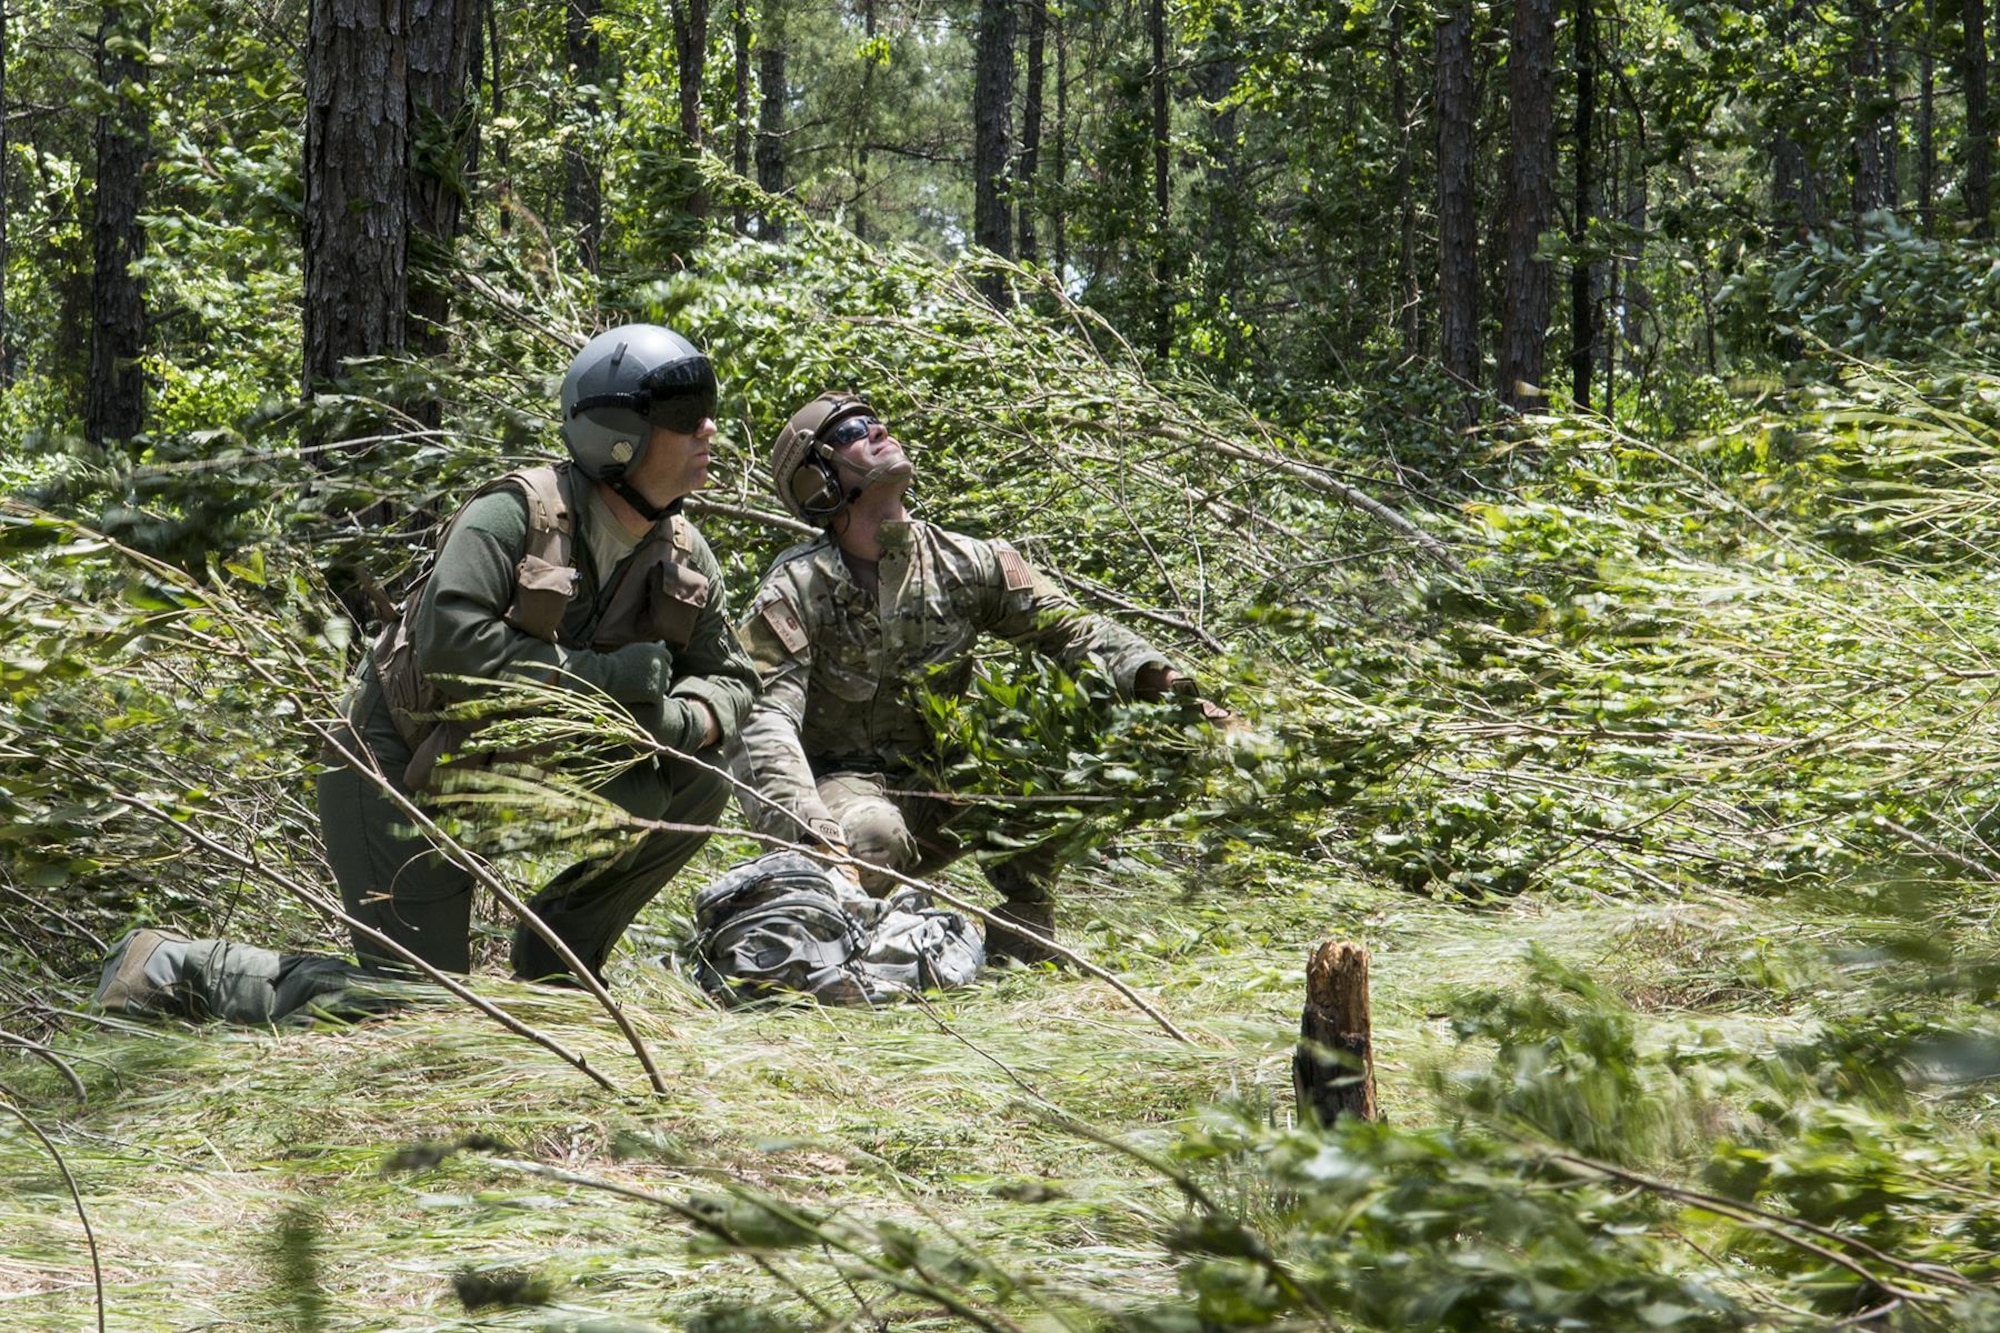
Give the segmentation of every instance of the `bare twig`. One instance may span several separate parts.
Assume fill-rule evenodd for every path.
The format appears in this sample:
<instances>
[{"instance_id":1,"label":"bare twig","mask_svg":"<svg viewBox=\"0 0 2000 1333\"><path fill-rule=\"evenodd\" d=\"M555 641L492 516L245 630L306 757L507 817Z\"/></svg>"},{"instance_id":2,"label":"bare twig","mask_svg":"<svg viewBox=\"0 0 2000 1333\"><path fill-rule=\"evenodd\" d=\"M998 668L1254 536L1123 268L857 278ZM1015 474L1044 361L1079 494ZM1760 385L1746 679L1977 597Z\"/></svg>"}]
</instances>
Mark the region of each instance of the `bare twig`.
<instances>
[{"instance_id":1,"label":"bare twig","mask_svg":"<svg viewBox=\"0 0 2000 1333\"><path fill-rule=\"evenodd\" d=\"M426 961L394 939L353 917L308 887L262 864L256 858L211 838L186 822L174 820L170 813L142 799L113 792L112 798L132 809L174 825L204 849L275 884L316 911L381 945L426 977L515 1033L537 1043L614 1094L620 1090L582 1057L473 992L459 980Z\"/></svg>"},{"instance_id":2,"label":"bare twig","mask_svg":"<svg viewBox=\"0 0 2000 1333\"><path fill-rule=\"evenodd\" d=\"M29 1116L11 1103L0 1101L0 1107L15 1116L47 1149L56 1163L68 1189L82 1226L89 1251L96 1296L96 1320L99 1333L106 1329L106 1303L102 1270L93 1230L74 1178L59 1149Z\"/></svg>"},{"instance_id":3,"label":"bare twig","mask_svg":"<svg viewBox=\"0 0 2000 1333\"><path fill-rule=\"evenodd\" d=\"M1814 1237L1856 1252L1867 1259L1915 1279L1932 1281L1958 1290L1974 1290L1980 1284L1945 1266L1913 1263L1885 1253L1856 1238L1819 1225L1717 1195L1689 1189L1567 1152L1550 1152L1546 1159L1568 1170L1618 1180L1731 1219L1846 1270L1895 1297L1914 1302L1936 1302L1946 1298L1934 1293L1897 1287L1858 1261L1807 1237Z\"/></svg>"},{"instance_id":4,"label":"bare twig","mask_svg":"<svg viewBox=\"0 0 2000 1333\"><path fill-rule=\"evenodd\" d=\"M88 1105L88 1094L85 1086L73 1067L54 1052L51 1048L15 1034L0 1030L0 1044L12 1045L27 1050L48 1062L64 1075L71 1087L79 1103Z\"/></svg>"}]
</instances>

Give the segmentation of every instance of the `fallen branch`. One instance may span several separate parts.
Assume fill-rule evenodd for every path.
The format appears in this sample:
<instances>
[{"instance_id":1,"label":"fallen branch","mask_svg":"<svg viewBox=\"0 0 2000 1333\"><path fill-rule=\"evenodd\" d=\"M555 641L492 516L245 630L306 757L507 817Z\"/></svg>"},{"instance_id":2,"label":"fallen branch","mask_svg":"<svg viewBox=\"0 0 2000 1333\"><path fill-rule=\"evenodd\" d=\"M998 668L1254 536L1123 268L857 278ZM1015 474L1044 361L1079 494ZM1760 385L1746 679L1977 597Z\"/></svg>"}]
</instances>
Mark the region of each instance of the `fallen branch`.
<instances>
[{"instance_id":1,"label":"fallen branch","mask_svg":"<svg viewBox=\"0 0 2000 1333\"><path fill-rule=\"evenodd\" d=\"M0 1044L12 1045L24 1049L48 1062L65 1076L80 1104L88 1105L88 1095L85 1086L73 1067L48 1047L21 1036L0 1030Z\"/></svg>"},{"instance_id":2,"label":"fallen branch","mask_svg":"<svg viewBox=\"0 0 2000 1333\"><path fill-rule=\"evenodd\" d=\"M56 1146L31 1118L11 1103L0 1101L0 1107L15 1116L47 1149L56 1163L71 1197L82 1226L89 1251L95 1288L97 1328L100 1333L106 1330L106 1301L100 1260L93 1230L74 1178L64 1158Z\"/></svg>"}]
</instances>

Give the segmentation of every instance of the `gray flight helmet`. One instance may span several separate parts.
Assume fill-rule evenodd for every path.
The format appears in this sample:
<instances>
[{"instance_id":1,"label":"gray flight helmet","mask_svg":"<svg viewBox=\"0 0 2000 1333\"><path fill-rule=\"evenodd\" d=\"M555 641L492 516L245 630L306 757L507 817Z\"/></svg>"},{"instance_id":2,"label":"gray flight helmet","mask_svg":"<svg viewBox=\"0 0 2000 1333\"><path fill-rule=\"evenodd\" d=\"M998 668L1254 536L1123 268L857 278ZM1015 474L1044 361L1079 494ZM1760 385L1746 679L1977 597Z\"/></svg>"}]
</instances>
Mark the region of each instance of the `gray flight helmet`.
<instances>
[{"instance_id":1,"label":"gray flight helmet","mask_svg":"<svg viewBox=\"0 0 2000 1333\"><path fill-rule=\"evenodd\" d=\"M580 471L594 479L614 482L639 465L655 426L690 436L715 415L718 399L716 377L708 357L680 334L654 324L628 324L593 337L574 357L561 387L562 436Z\"/></svg>"}]
</instances>

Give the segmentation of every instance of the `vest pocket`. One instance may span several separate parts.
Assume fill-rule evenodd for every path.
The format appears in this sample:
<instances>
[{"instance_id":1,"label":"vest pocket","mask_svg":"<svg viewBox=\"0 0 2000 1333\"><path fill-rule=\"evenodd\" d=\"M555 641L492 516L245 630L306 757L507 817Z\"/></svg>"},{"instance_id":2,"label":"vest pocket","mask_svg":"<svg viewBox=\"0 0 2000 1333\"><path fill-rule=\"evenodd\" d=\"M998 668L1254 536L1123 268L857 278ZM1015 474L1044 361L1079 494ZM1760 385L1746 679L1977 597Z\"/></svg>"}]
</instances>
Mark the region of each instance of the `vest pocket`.
<instances>
[{"instance_id":1,"label":"vest pocket","mask_svg":"<svg viewBox=\"0 0 2000 1333\"><path fill-rule=\"evenodd\" d=\"M652 567L643 621L644 637L661 641L676 649L690 645L701 611L709 600L709 579L699 571L680 564L663 562Z\"/></svg>"},{"instance_id":2,"label":"vest pocket","mask_svg":"<svg viewBox=\"0 0 2000 1333\"><path fill-rule=\"evenodd\" d=\"M517 567L514 597L503 619L511 626L544 641L554 641L575 588L576 574L571 566L554 564L535 555L523 555Z\"/></svg>"}]
</instances>

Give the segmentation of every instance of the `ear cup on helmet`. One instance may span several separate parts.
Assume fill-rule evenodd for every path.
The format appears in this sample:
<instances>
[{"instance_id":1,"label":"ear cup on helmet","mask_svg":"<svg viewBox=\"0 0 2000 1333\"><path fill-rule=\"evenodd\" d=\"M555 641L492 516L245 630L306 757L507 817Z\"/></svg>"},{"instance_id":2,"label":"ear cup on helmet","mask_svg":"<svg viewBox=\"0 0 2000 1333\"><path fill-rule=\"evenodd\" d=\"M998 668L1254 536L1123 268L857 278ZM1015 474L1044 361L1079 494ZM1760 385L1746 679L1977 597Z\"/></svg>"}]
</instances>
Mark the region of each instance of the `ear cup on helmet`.
<instances>
[{"instance_id":1,"label":"ear cup on helmet","mask_svg":"<svg viewBox=\"0 0 2000 1333\"><path fill-rule=\"evenodd\" d=\"M831 449L816 439L809 441L806 457L792 474L789 484L791 497L799 511L806 515L829 514L842 503L844 496Z\"/></svg>"}]
</instances>

